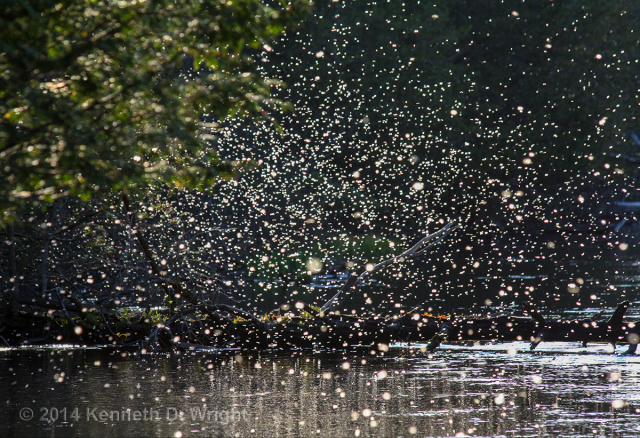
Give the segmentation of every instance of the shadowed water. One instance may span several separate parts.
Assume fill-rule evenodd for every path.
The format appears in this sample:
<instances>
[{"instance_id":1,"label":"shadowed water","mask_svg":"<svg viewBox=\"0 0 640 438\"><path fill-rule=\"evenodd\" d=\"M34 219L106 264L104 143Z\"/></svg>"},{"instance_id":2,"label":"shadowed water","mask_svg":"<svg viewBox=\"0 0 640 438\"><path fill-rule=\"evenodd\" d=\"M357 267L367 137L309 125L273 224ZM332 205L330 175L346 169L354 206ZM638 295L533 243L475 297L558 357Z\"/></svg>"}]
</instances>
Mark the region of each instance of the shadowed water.
<instances>
[{"instance_id":1,"label":"shadowed water","mask_svg":"<svg viewBox=\"0 0 640 438\"><path fill-rule=\"evenodd\" d=\"M13 350L4 352L0 364L0 383L5 390L0 427L1 436L211 436L220 437L335 436L496 436L631 437L640 434L640 358L611 354L605 346L581 347L575 344L542 344L539 351L531 354L526 343L469 346L449 345L430 356L415 348L393 347L386 358L367 354L307 354L291 356L222 357L203 352L180 355L135 355L118 352L70 349Z\"/></svg>"}]
</instances>

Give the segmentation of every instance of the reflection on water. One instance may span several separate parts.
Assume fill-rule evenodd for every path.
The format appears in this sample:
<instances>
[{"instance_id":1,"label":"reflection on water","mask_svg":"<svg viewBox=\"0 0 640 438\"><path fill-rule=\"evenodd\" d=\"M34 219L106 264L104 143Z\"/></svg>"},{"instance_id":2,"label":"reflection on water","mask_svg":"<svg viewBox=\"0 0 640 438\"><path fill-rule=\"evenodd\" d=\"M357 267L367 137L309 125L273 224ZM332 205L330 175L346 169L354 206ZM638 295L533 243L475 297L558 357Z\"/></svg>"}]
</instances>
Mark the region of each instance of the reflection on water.
<instances>
[{"instance_id":1,"label":"reflection on water","mask_svg":"<svg viewBox=\"0 0 640 438\"><path fill-rule=\"evenodd\" d=\"M574 344L542 344L540 352L530 353L524 343L475 346L446 346L430 357L416 349L399 348L390 356L305 354L292 356L223 357L201 352L184 355L136 355L96 350L6 350L0 358L0 382L5 389L0 436L210 436L223 437L330 436L334 437L373 436L636 436L640 434L640 358L608 354L603 345L583 349Z\"/></svg>"}]
</instances>

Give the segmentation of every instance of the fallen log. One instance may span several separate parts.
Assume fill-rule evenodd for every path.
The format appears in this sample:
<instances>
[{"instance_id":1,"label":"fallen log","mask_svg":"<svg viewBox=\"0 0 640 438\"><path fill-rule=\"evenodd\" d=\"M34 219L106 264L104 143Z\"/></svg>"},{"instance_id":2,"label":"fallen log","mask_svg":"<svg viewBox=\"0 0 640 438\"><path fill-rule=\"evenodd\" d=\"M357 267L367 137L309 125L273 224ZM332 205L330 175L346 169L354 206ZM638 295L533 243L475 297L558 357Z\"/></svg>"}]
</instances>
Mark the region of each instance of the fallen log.
<instances>
[{"instance_id":1,"label":"fallen log","mask_svg":"<svg viewBox=\"0 0 640 438\"><path fill-rule=\"evenodd\" d=\"M429 341L428 350L433 351L446 340L455 341L496 341L503 342L526 341L531 342L530 347L532 351L542 342L580 342L586 347L588 343L611 343L614 347L620 343L629 343L628 354L634 354L640 338L640 322L623 322L624 316L630 304L627 300L619 304L613 314L607 321L602 323L597 322L603 311L590 318L573 320L545 319L531 303L524 303L523 308L530 316L512 316L507 314L477 318L459 318L453 321L447 321L446 330L442 330Z\"/></svg>"},{"instance_id":2,"label":"fallen log","mask_svg":"<svg viewBox=\"0 0 640 438\"><path fill-rule=\"evenodd\" d=\"M205 305L184 310L152 331L149 337L142 345L143 350L170 351L174 349L221 348L236 348L249 351L264 350L288 351L295 350L347 350L357 348L372 348L377 351L383 351L390 344L418 340L425 341L431 338L439 329L439 318L428 315L415 314L389 318L371 317L364 318L334 313L327 314L306 312L302 315L288 315L284 317L259 319L238 317L233 317L228 308L215 305Z\"/></svg>"},{"instance_id":3,"label":"fallen log","mask_svg":"<svg viewBox=\"0 0 640 438\"><path fill-rule=\"evenodd\" d=\"M7 345L57 343L110 344L125 346L138 343L143 351L180 351L202 349L238 349L244 351L349 350L364 349L376 354L385 354L390 344L405 343L426 343L428 352L434 353L444 342L473 341L510 342L517 341L531 342L532 351L542 342L580 342L585 346L589 343L629 344L628 354L634 354L640 337L640 322L624 322L623 318L630 303L625 301L619 304L612 316L606 321L599 321L602 312L585 319L566 320L545 318L528 302L523 307L528 315L518 316L505 313L483 317L439 317L416 311L401 316L383 317L376 316L362 317L331 312L327 314L298 303L298 314L270 315L260 318L232 306L201 304L181 309L170 318L156 325L152 324L149 316L144 311L138 314L109 312L101 316L92 309L83 319L71 313L53 309L47 312L34 312L25 304L22 310L5 308L0 313L0 331Z\"/></svg>"},{"instance_id":4,"label":"fallen log","mask_svg":"<svg viewBox=\"0 0 640 438\"><path fill-rule=\"evenodd\" d=\"M635 323L632 328L627 324L623 324L623 318L630 304L629 300L619 303L611 318L604 323L598 323L596 316L588 319L562 321L560 320L550 321L543 326L531 345L532 351L541 341L554 342L552 341L581 342L586 347L589 342L603 342L610 343L615 346L618 342L627 342L627 337L632 333L635 328Z\"/></svg>"}]
</instances>

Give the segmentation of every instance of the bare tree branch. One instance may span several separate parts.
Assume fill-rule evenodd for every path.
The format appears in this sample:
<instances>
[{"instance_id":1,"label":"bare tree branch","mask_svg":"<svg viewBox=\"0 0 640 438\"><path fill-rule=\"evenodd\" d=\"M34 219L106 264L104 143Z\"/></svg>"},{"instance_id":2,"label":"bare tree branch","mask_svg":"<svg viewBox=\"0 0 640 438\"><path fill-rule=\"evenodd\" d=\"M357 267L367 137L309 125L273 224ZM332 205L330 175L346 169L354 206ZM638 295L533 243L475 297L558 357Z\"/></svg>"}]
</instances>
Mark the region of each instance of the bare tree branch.
<instances>
[{"instance_id":1,"label":"bare tree branch","mask_svg":"<svg viewBox=\"0 0 640 438\"><path fill-rule=\"evenodd\" d=\"M379 263L377 265L370 267L358 275L352 275L338 293L337 293L321 307L320 311L325 312L329 311L339 303L339 299L349 291L355 288L358 283L366 277L375 272L393 263L400 263L410 258L420 255L430 248L439 243L452 231L460 226L451 222L438 231L423 238L413 246L399 255Z\"/></svg>"}]
</instances>

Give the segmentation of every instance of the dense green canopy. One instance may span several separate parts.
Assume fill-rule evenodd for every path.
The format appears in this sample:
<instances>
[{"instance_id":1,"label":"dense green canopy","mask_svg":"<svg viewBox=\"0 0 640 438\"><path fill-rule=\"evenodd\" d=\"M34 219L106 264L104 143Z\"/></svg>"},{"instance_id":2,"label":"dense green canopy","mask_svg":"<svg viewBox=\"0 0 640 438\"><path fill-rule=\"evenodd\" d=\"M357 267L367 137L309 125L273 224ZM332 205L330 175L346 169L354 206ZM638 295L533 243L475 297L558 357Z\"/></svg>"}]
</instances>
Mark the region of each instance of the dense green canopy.
<instances>
[{"instance_id":1,"label":"dense green canopy","mask_svg":"<svg viewBox=\"0 0 640 438\"><path fill-rule=\"evenodd\" d=\"M260 49L304 17L310 6L309 0L262 2L257 0L213 1L179 1L94 0L72 1L30 0L5 3L0 14L0 140L0 208L5 216L27 200L52 200L68 194L88 198L93 194L111 190L136 191L160 181L191 187L206 186L222 176L229 176L238 164L221 160L213 149L207 147L207 136L212 132L203 128L202 115L207 114L215 121L238 115L268 117L268 109L281 107L282 102L269 97L271 89L276 83L255 73L252 59L248 52ZM193 77L187 81L184 74L190 70Z\"/></svg>"}]
</instances>

